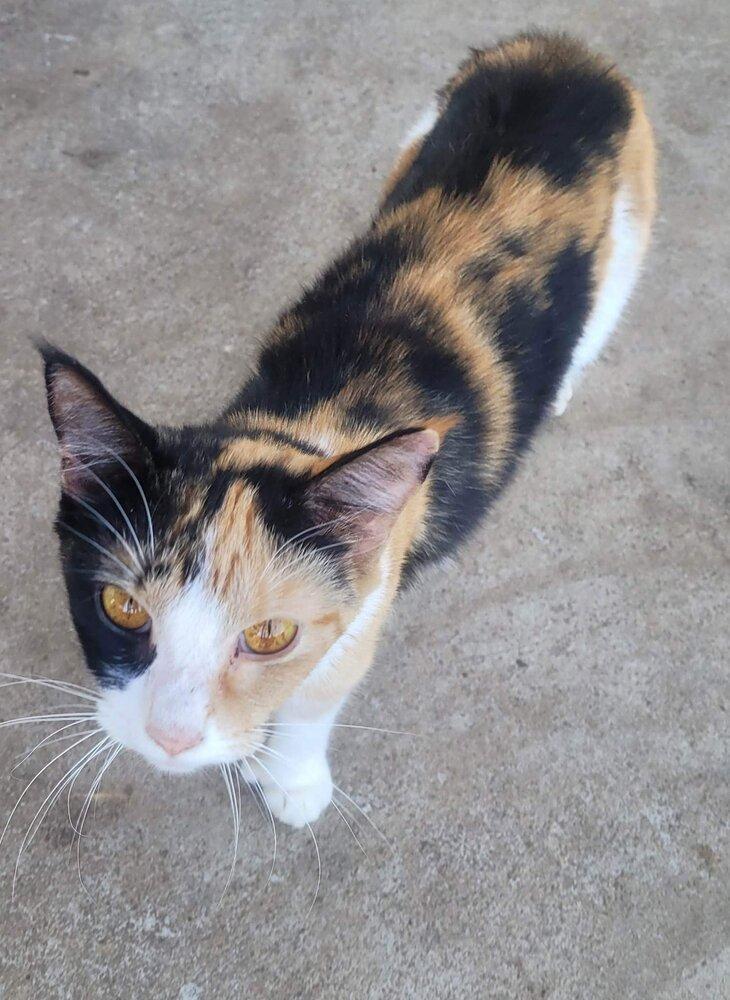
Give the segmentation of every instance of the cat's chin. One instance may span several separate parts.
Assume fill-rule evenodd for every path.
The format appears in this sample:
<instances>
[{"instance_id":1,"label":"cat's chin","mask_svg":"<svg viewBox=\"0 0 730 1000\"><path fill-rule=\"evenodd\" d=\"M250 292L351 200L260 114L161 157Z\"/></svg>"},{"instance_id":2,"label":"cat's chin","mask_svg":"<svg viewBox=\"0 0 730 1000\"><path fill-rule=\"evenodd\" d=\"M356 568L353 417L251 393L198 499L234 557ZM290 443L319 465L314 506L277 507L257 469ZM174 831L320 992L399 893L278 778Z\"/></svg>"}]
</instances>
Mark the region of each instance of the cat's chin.
<instances>
[{"instance_id":1,"label":"cat's chin","mask_svg":"<svg viewBox=\"0 0 730 1000\"><path fill-rule=\"evenodd\" d=\"M155 745L150 740L150 745L141 746L137 745L128 747L138 756L142 758L152 769L158 772L173 775L185 775L194 773L207 768L225 765L235 766L246 755L242 750L240 754L230 752L222 753L215 740L210 740L211 745L202 744L189 751L175 755L170 755L156 749Z\"/></svg>"},{"instance_id":2,"label":"cat's chin","mask_svg":"<svg viewBox=\"0 0 730 1000\"><path fill-rule=\"evenodd\" d=\"M174 756L167 759L151 759L149 755L140 751L136 751L154 771L165 774L174 775L186 775L194 773L201 770L207 766L211 766L212 761L187 761Z\"/></svg>"}]
</instances>

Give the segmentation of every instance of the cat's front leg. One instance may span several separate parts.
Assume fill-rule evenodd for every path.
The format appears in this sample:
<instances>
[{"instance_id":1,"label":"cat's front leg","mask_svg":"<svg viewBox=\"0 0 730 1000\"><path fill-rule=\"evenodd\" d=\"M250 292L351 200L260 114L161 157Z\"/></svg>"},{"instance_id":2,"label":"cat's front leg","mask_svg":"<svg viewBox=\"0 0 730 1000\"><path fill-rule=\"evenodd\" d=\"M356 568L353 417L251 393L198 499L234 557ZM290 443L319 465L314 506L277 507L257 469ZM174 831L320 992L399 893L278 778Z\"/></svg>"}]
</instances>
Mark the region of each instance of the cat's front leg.
<instances>
[{"instance_id":1,"label":"cat's front leg","mask_svg":"<svg viewBox=\"0 0 730 1000\"><path fill-rule=\"evenodd\" d=\"M268 728L270 736L267 745L259 750L250 764L272 814L282 821L298 829L317 819L332 800L333 784L326 754L331 731L337 714L345 700L367 671L372 661L384 613L392 599L396 580L395 576L390 584L385 579L365 599L359 613L296 693L279 708Z\"/></svg>"},{"instance_id":2,"label":"cat's front leg","mask_svg":"<svg viewBox=\"0 0 730 1000\"><path fill-rule=\"evenodd\" d=\"M260 751L251 764L271 813L278 819L296 828L301 828L317 819L332 800L333 785L326 753L330 734L340 703L319 712L295 703L279 712L271 725L272 734L266 748Z\"/></svg>"}]
</instances>

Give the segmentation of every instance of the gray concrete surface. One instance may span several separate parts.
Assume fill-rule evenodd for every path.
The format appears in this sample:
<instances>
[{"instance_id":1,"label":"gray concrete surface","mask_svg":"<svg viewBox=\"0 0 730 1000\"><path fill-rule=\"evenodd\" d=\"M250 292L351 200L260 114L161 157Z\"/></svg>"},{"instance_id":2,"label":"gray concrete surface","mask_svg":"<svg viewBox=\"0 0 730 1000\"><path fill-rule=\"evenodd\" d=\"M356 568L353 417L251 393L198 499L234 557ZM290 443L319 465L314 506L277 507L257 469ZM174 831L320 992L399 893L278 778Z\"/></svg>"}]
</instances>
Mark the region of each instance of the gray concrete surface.
<instances>
[{"instance_id":1,"label":"gray concrete surface","mask_svg":"<svg viewBox=\"0 0 730 1000\"><path fill-rule=\"evenodd\" d=\"M468 47L535 23L572 30L613 55L644 87L661 148L661 215L647 273L623 328L563 419L546 429L518 480L473 545L403 601L371 677L344 714L347 721L416 732L415 738L342 730L333 753L337 778L393 843L389 851L363 822L364 857L335 811L317 825L323 881L315 904L316 861L307 833L280 830L275 875L266 889L272 835L251 802L244 803L240 865L220 908L217 904L229 863L232 825L218 776L165 780L124 759L110 773L81 857L91 899L79 888L65 808L55 808L22 862L15 900L9 898L15 853L33 810L25 809L0 850L0 997L9 998L549 998L553 1000L722 1000L730 995L727 829L727 385L727 14L720 0L620 3L550 0L543 4L371 0L367 3L224 0L5 3L0 6L2 273L0 669L86 680L68 620L50 524L55 498L56 460L30 335L47 335L90 363L126 401L152 420L190 420L212 415L241 379L257 338L282 306L366 218L401 136ZM0 732L0 811L7 814L33 768L7 773L32 738L28 732ZM60 702L42 689L2 690L3 717Z\"/></svg>"}]
</instances>

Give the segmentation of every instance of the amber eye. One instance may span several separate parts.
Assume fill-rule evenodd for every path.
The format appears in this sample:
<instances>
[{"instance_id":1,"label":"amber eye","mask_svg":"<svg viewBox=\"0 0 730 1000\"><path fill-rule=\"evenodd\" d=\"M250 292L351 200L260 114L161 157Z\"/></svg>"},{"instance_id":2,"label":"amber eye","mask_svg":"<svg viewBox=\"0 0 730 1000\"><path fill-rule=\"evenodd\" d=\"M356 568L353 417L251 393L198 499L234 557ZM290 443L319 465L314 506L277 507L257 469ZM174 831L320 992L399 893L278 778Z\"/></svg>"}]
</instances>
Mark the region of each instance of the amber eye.
<instances>
[{"instance_id":1,"label":"amber eye","mask_svg":"<svg viewBox=\"0 0 730 1000\"><path fill-rule=\"evenodd\" d=\"M113 584L108 584L101 589L101 603L104 613L113 624L122 629L132 631L140 630L149 623L150 617L146 610L125 590Z\"/></svg>"},{"instance_id":2,"label":"amber eye","mask_svg":"<svg viewBox=\"0 0 730 1000\"><path fill-rule=\"evenodd\" d=\"M281 652L291 644L297 635L298 627L293 621L285 619L267 619L247 628L242 633L245 645L249 652L261 655L273 654Z\"/></svg>"}]
</instances>

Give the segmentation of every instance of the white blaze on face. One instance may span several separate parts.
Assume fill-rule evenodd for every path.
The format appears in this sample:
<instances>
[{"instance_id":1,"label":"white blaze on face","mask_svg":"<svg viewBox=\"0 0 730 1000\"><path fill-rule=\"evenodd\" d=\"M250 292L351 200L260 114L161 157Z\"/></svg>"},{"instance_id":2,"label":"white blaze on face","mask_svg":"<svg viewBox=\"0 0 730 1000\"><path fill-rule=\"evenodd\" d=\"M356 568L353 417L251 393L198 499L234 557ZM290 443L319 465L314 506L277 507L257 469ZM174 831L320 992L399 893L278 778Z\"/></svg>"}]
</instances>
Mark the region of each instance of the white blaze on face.
<instances>
[{"instance_id":1,"label":"white blaze on face","mask_svg":"<svg viewBox=\"0 0 730 1000\"><path fill-rule=\"evenodd\" d=\"M175 601L153 620L152 638L156 652L150 667L122 689L104 692L99 713L100 721L110 735L164 770L187 771L208 764L235 759L241 755L226 747L210 715L211 696L218 676L227 663L235 638L224 634L222 610L199 577L186 586Z\"/></svg>"},{"instance_id":2,"label":"white blaze on face","mask_svg":"<svg viewBox=\"0 0 730 1000\"><path fill-rule=\"evenodd\" d=\"M150 736L173 753L201 742L209 709L210 687L220 667L222 638L217 607L197 578L185 590L167 613L161 617L155 631L156 657L149 670L150 704L145 728Z\"/></svg>"}]
</instances>

